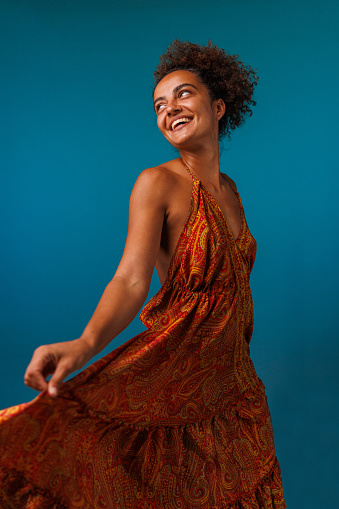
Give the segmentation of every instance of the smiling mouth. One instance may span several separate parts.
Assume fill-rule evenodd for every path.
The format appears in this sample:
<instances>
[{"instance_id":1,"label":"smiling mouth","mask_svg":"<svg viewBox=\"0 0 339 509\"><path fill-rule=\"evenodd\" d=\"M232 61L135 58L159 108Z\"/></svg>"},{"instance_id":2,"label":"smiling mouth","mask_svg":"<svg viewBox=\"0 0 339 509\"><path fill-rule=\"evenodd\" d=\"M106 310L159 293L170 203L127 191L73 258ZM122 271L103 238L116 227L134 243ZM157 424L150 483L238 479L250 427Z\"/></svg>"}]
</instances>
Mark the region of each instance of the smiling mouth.
<instances>
[{"instance_id":1,"label":"smiling mouth","mask_svg":"<svg viewBox=\"0 0 339 509\"><path fill-rule=\"evenodd\" d=\"M184 125L185 125L191 122L192 118L184 117L179 119L178 119L173 122L171 126L170 130L173 131Z\"/></svg>"}]
</instances>

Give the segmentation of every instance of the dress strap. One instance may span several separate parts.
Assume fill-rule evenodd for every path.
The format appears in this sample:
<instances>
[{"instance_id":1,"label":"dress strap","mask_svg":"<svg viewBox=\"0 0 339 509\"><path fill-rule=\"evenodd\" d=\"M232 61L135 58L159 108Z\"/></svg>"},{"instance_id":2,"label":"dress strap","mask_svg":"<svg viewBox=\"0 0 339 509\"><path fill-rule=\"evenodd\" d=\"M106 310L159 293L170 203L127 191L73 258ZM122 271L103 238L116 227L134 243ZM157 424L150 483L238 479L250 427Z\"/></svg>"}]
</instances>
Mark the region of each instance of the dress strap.
<instances>
[{"instance_id":1,"label":"dress strap","mask_svg":"<svg viewBox=\"0 0 339 509\"><path fill-rule=\"evenodd\" d=\"M189 167L185 161L181 158L181 159L183 163L183 164L194 181L199 181L199 180Z\"/></svg>"}]
</instances>

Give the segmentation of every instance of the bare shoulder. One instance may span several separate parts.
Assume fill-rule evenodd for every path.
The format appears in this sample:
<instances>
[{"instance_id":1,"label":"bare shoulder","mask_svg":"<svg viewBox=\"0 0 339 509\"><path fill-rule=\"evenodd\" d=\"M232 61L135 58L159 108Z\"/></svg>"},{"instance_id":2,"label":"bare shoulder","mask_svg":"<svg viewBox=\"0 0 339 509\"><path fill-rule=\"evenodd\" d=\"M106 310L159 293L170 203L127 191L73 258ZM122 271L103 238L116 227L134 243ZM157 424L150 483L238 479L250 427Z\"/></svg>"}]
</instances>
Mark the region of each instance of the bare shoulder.
<instances>
[{"instance_id":1,"label":"bare shoulder","mask_svg":"<svg viewBox=\"0 0 339 509\"><path fill-rule=\"evenodd\" d=\"M141 206L149 206L155 208L168 209L171 199L172 193L177 186L178 176L165 164L143 170L138 177L133 188L131 196L131 203Z\"/></svg>"},{"instance_id":2,"label":"bare shoulder","mask_svg":"<svg viewBox=\"0 0 339 509\"><path fill-rule=\"evenodd\" d=\"M175 189L180 183L183 177L175 171L175 165L172 165L172 161L168 162L155 167L148 168L142 171L138 177L134 186L133 192L138 191L149 193L148 192L152 193L153 198L163 195L169 196L169 191Z\"/></svg>"},{"instance_id":3,"label":"bare shoulder","mask_svg":"<svg viewBox=\"0 0 339 509\"><path fill-rule=\"evenodd\" d=\"M159 166L147 168L141 172L137 179L136 184L139 187L143 187L147 188L150 187L156 190L168 189L168 185L175 182L175 175L164 165L159 165Z\"/></svg>"},{"instance_id":4,"label":"bare shoulder","mask_svg":"<svg viewBox=\"0 0 339 509\"><path fill-rule=\"evenodd\" d=\"M224 173L222 173L222 175L229 183L234 192L238 193L237 192L237 188L236 184L229 176Z\"/></svg>"}]
</instances>

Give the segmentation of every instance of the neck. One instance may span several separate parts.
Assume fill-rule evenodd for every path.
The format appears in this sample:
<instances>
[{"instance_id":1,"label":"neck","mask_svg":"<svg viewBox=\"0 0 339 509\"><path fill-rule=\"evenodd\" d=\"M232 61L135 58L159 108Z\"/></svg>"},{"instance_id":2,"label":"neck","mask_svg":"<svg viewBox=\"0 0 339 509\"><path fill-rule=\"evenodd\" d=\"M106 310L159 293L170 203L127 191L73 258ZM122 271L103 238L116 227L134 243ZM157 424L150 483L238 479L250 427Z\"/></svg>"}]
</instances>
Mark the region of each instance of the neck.
<instances>
[{"instance_id":1,"label":"neck","mask_svg":"<svg viewBox=\"0 0 339 509\"><path fill-rule=\"evenodd\" d=\"M205 182L209 182L213 184L217 187L219 187L220 179L219 149L217 145L214 149L209 148L208 150L197 150L193 151L185 150L180 151L180 155L182 159L188 166L196 176Z\"/></svg>"}]
</instances>

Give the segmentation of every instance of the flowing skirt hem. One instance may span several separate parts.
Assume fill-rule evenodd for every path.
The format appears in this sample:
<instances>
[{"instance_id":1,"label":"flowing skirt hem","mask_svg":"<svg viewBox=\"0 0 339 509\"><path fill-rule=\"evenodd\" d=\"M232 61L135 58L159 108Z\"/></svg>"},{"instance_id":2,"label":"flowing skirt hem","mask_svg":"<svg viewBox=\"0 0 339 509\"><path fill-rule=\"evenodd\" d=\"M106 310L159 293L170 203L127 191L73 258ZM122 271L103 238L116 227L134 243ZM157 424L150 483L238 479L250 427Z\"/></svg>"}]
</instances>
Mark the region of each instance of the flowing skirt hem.
<instances>
[{"instance_id":1,"label":"flowing skirt hem","mask_svg":"<svg viewBox=\"0 0 339 509\"><path fill-rule=\"evenodd\" d=\"M65 501L53 495L51 491L34 486L25 479L24 475L14 469L10 470L0 469L0 504L1 509L72 509L77 507L79 509L92 509L94 501L90 501L84 506L82 501L79 506L75 505L73 500L70 505ZM286 509L287 505L285 503L278 460L276 458L273 466L268 474L261 478L257 486L248 493L236 495L232 501L226 502L221 502L212 505L205 503L188 507L186 504L180 507L187 509ZM161 509L154 505L154 500L136 500L134 505L135 509ZM124 509L123 505L119 504L119 509ZM110 509L117 508L113 504Z\"/></svg>"}]
</instances>

